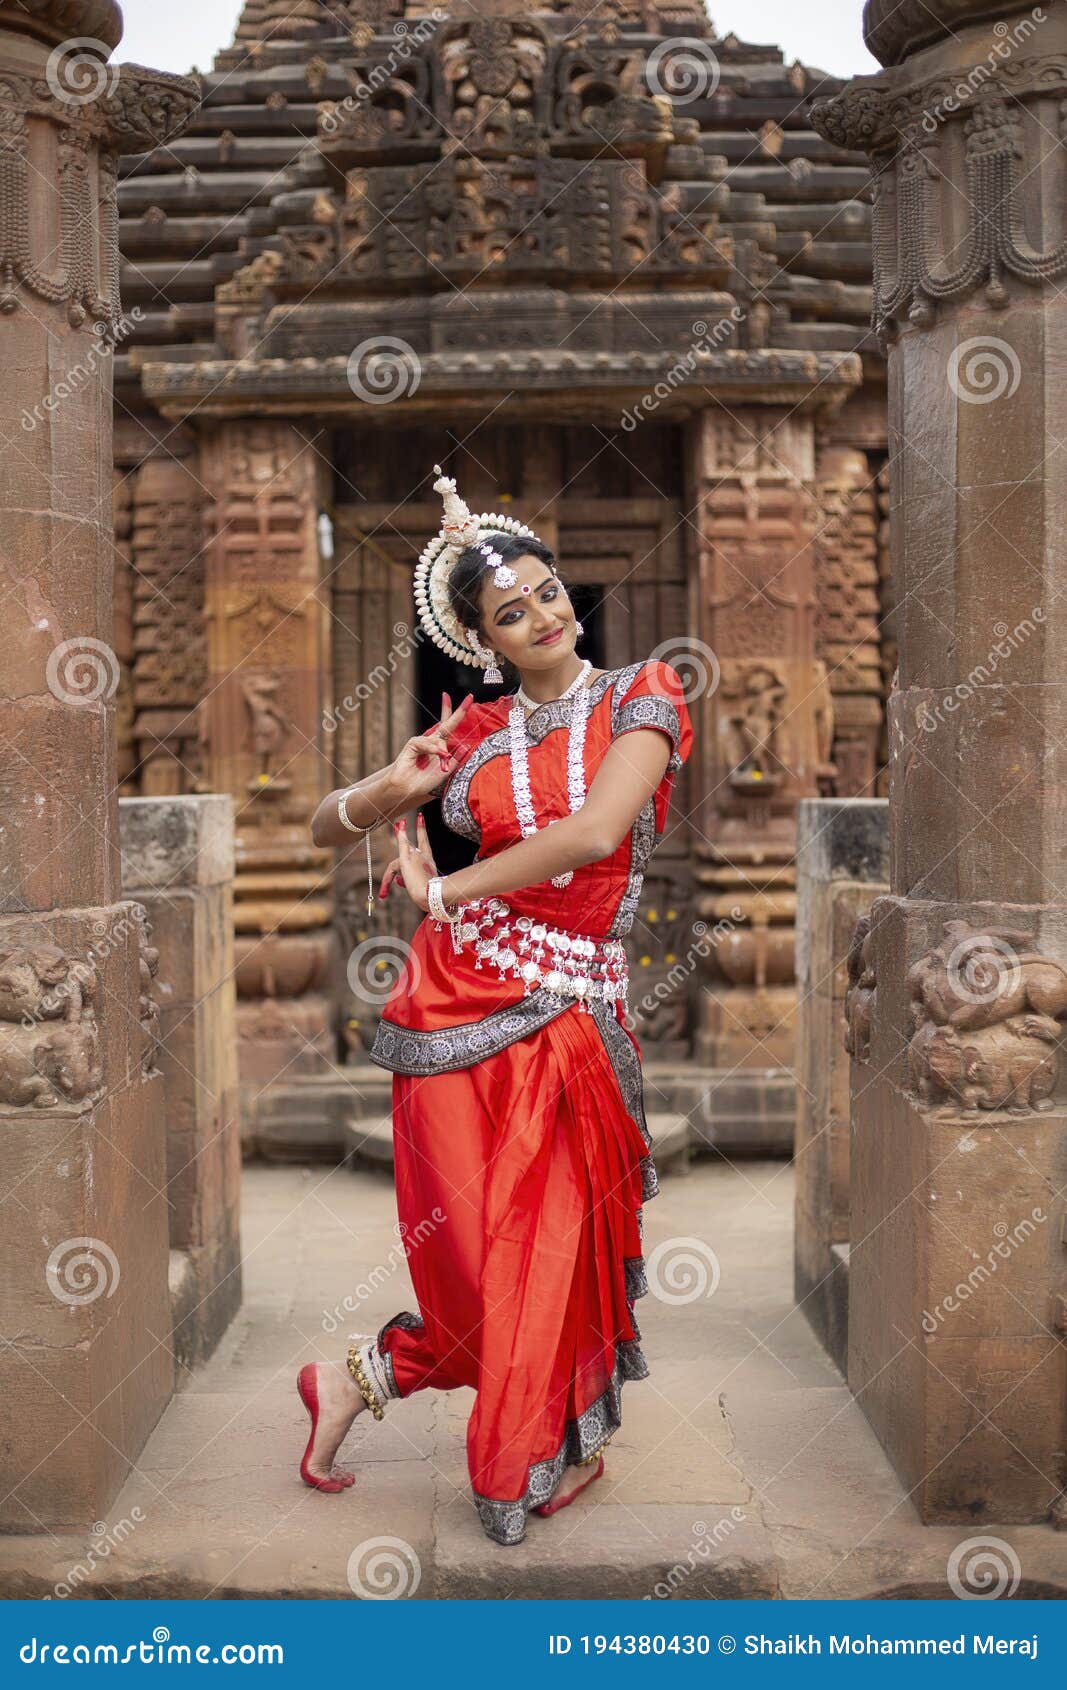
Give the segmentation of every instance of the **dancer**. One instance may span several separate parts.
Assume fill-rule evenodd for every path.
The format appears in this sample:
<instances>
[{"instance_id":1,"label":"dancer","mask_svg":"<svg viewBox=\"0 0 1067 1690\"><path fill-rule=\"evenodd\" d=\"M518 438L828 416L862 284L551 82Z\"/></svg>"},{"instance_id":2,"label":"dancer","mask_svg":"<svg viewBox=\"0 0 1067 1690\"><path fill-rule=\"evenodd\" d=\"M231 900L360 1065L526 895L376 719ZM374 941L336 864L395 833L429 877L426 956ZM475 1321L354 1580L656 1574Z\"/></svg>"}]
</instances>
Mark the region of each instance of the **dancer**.
<instances>
[{"instance_id":1,"label":"dancer","mask_svg":"<svg viewBox=\"0 0 1067 1690\"><path fill-rule=\"evenodd\" d=\"M401 889L425 913L383 1012L370 1055L392 1071L396 1196L419 1311L399 1311L372 1337L354 1336L345 1361L307 1364L298 1380L313 1426L300 1471L306 1482L329 1492L348 1488L354 1475L333 1460L355 1414L426 1388L475 1387L466 1450L474 1503L487 1536L507 1546L524 1539L529 1513L552 1514L604 1473L603 1450L621 1423L621 1383L648 1375L633 1304L647 1290L642 1259L643 1205L658 1189L643 1103L639 1044L627 1029L625 935L633 921L648 860L665 827L673 779L691 750L693 734L678 674L656 659L598 671L574 650L581 633L552 550L522 523L494 514L473 515L436 465L446 520L418 563L415 588L421 622L430 638L461 662L482 664L489 684L503 684L502 659L518 677L515 692L482 704L443 698L440 724L408 741L393 764L325 797L311 825L316 844L348 844L368 831L383 820L395 824L398 853L383 875L379 896ZM420 811L414 842L402 816L439 793L445 822L480 848L472 865L439 877Z\"/></svg>"}]
</instances>

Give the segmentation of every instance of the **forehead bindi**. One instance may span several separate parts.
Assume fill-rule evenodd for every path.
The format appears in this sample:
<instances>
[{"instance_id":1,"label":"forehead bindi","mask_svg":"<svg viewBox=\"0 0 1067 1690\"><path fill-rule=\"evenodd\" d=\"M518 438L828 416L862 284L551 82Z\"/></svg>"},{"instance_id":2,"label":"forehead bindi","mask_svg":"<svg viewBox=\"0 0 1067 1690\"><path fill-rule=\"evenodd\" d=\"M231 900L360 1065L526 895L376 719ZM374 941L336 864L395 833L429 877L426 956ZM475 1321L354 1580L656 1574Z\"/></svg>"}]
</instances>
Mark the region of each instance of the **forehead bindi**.
<instances>
[{"instance_id":1,"label":"forehead bindi","mask_svg":"<svg viewBox=\"0 0 1067 1690\"><path fill-rule=\"evenodd\" d=\"M521 560L516 560L511 565L519 578L517 585L505 588L498 588L489 579L486 589L490 610L494 613L514 603L518 603L538 592L545 586L556 581L556 576L538 561L537 566L523 564Z\"/></svg>"}]
</instances>

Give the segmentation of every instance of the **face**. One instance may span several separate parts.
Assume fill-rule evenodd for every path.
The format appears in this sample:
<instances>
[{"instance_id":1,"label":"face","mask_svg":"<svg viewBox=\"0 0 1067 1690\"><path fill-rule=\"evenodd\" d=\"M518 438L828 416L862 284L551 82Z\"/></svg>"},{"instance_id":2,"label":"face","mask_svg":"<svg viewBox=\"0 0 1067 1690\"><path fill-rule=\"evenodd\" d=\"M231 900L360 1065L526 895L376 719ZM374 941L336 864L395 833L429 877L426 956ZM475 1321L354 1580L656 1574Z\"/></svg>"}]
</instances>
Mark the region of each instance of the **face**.
<instances>
[{"instance_id":1,"label":"face","mask_svg":"<svg viewBox=\"0 0 1067 1690\"><path fill-rule=\"evenodd\" d=\"M518 580L514 586L499 588L493 583L491 570L487 570L482 595L482 642L522 671L555 667L576 645L576 619L574 610L562 584L544 562L531 555L510 562Z\"/></svg>"}]
</instances>

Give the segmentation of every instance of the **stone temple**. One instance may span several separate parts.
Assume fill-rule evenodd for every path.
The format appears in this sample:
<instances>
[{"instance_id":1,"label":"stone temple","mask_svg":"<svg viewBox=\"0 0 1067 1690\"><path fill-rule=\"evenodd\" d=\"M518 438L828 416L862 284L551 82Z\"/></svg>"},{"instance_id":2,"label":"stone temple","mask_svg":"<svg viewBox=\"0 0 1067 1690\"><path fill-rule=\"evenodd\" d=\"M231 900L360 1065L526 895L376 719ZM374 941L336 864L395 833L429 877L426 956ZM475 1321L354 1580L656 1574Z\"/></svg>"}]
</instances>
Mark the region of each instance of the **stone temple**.
<instances>
[{"instance_id":1,"label":"stone temple","mask_svg":"<svg viewBox=\"0 0 1067 1690\"><path fill-rule=\"evenodd\" d=\"M808 110L825 79L772 48L717 38L698 1L459 7L454 18L417 1L248 0L233 45L200 80L201 106L178 139L123 161L118 193L122 304L134 321L115 358L116 585L123 635L119 757L129 795L231 792L237 807L236 927L239 1037L246 1141L299 1143L327 1120L336 1064L359 1064L374 1022L347 982L344 961L369 935L362 859L312 851L306 824L327 779L379 765L473 678L411 638L410 569L434 526L433 463L441 461L476 509L504 502L566 558L595 663L617 667L656 647L707 669L700 756L646 884L637 967L650 989L685 955L694 920L732 919L730 939L698 960L693 990L669 993L641 1028L650 1056L694 1061L688 1108L708 1094L702 1132L721 1145L786 1149L793 1131L795 816L806 796L875 794L885 757L884 700L894 664L884 526L886 438L885 365L871 330L868 162L814 132ZM371 697L343 706L364 675L375 676Z\"/></svg>"},{"instance_id":2,"label":"stone temple","mask_svg":"<svg viewBox=\"0 0 1067 1690\"><path fill-rule=\"evenodd\" d=\"M110 61L123 29L116 0L0 0L0 483L9 638L0 651L0 1126L3 1130L5 1459L0 1578L4 1595L42 1592L9 1542L100 1521L191 1393L174 1391L223 1354L242 1303L241 1166L389 1163L388 1078L366 1055L412 910L369 900L363 852L316 849L308 822L325 791L380 766L476 681L418 635L411 572L440 519L432 466L441 463L472 504L526 520L558 552L597 667L660 655L686 678L696 738L628 940L653 1119L690 1233L698 1181L795 1158L795 1313L813 1370L864 1433L914 1531L1016 1526L1031 1533L1023 1594L1047 1594L1049 1526L1067 1526L1067 1153L1065 801L1062 442L1067 22L1061 10L968 0L867 0L863 30L883 72L848 83L715 28L698 0L248 0L213 69L182 78ZM468 859L431 808L431 835L442 870ZM709 1582L696 1595L782 1593L782 1562L767 1586ZM896 1578L900 1594L944 1593L909 1562ZM872 1572L856 1594L894 1592Z\"/></svg>"}]
</instances>

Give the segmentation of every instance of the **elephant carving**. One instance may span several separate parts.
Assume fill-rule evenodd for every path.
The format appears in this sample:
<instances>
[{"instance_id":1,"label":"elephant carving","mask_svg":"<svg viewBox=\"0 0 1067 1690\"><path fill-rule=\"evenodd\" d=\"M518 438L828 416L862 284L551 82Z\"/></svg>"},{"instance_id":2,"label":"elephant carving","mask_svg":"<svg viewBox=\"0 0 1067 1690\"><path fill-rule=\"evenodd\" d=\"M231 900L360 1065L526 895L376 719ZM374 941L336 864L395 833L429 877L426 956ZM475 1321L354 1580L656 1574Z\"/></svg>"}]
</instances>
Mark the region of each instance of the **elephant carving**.
<instances>
[{"instance_id":1,"label":"elephant carving","mask_svg":"<svg viewBox=\"0 0 1067 1690\"><path fill-rule=\"evenodd\" d=\"M914 964L908 973L913 1029L907 1053L910 1082L923 1104L954 1103L966 1111L1005 1109L1011 1114L1050 1109L1059 1074L1059 1046L1065 1031L1059 1019L1067 1010L1067 967L1035 950L1032 935L1010 928L975 928L962 919L943 923L943 941Z\"/></svg>"},{"instance_id":2,"label":"elephant carving","mask_svg":"<svg viewBox=\"0 0 1067 1690\"><path fill-rule=\"evenodd\" d=\"M7 1023L0 1024L0 1104L8 1106L45 1108L64 1102L84 1101L98 1091L102 1083L102 1070L96 1027L90 1023L75 1024L42 1022L29 1027Z\"/></svg>"}]
</instances>

